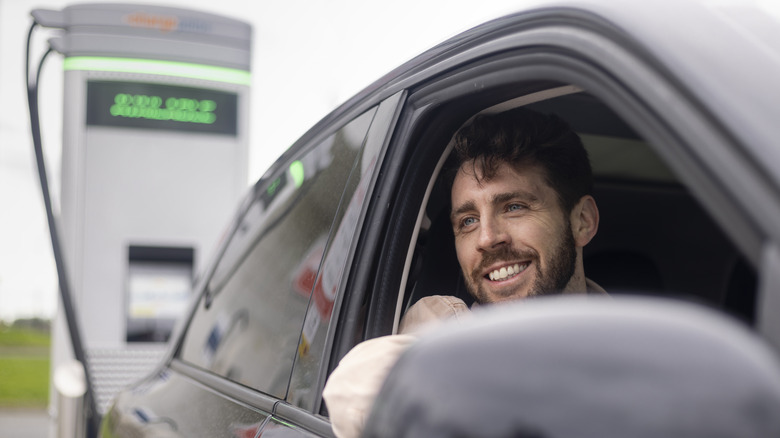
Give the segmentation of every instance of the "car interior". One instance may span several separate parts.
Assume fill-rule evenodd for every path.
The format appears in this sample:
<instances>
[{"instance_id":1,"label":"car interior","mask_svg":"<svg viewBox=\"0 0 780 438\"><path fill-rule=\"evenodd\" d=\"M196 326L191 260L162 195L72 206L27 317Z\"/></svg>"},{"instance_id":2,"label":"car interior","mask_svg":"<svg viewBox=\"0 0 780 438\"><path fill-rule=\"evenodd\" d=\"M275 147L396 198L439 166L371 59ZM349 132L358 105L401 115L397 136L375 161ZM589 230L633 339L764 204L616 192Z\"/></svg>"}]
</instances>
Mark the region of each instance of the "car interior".
<instances>
[{"instance_id":1,"label":"car interior","mask_svg":"<svg viewBox=\"0 0 780 438\"><path fill-rule=\"evenodd\" d=\"M600 213L599 232L584 250L584 263L586 276L605 288L609 294L634 294L660 296L696 302L722 310L749 324L754 322L756 274L728 237L648 143L604 103L592 95L574 86L558 86L488 107L484 112L495 112L523 105L544 113L554 113L566 120L581 137L590 157L595 179L594 194ZM438 172L451 147L445 149L430 180L415 232L413 249L407 260L408 278L397 304L395 316L396 324L406 309L425 295L456 295L470 304L472 300L465 288L455 254L454 240L449 219L449 193ZM469 115L461 115L461 119L468 121Z\"/></svg>"}]
</instances>

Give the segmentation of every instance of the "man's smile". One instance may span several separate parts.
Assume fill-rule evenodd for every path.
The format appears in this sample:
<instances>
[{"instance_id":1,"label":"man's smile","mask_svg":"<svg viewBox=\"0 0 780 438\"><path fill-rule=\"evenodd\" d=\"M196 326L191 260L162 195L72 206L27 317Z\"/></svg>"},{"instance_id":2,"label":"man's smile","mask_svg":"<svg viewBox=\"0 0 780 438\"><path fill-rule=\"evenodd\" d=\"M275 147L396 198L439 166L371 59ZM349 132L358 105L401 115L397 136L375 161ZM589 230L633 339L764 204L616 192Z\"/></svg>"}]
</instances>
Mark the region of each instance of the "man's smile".
<instances>
[{"instance_id":1,"label":"man's smile","mask_svg":"<svg viewBox=\"0 0 780 438\"><path fill-rule=\"evenodd\" d=\"M518 275L526 269L530 264L528 261L523 263L515 263L515 264L502 267L491 270L485 277L492 281L504 281L508 279L512 278Z\"/></svg>"}]
</instances>

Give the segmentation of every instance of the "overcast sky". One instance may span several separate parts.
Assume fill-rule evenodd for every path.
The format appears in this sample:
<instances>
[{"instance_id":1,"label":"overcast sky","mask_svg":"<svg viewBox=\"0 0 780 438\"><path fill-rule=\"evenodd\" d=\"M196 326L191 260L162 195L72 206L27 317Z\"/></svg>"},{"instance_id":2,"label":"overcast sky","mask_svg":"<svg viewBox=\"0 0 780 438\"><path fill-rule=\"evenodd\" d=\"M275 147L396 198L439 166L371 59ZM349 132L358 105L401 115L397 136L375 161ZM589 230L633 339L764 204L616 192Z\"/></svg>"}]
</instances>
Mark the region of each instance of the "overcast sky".
<instances>
[{"instance_id":1,"label":"overcast sky","mask_svg":"<svg viewBox=\"0 0 780 438\"><path fill-rule=\"evenodd\" d=\"M470 0L398 0L388 1L352 0L289 0L254 2L243 0L168 0L161 5L198 9L248 21L253 25L254 37L249 182L257 179L281 152L334 107L398 65L449 37L522 4L524 0L505 0L482 2ZM56 274L31 143L27 105L24 87L24 51L31 10L36 8L61 9L68 5L86 2L11 0L0 0L0 101L5 102L0 107L0 319L36 316L51 317L56 307L57 287ZM45 66L40 86L41 114L44 144L52 189L58 191L62 106L62 69L61 56L50 56Z\"/></svg>"}]
</instances>

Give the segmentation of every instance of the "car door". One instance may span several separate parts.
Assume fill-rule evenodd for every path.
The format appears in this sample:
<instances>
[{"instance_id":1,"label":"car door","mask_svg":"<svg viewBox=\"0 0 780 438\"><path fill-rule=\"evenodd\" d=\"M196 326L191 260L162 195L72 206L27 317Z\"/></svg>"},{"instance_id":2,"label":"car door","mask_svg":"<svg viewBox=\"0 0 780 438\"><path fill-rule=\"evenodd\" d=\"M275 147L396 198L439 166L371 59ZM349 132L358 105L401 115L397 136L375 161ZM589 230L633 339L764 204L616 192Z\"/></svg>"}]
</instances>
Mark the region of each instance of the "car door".
<instances>
[{"instance_id":1,"label":"car door","mask_svg":"<svg viewBox=\"0 0 780 438\"><path fill-rule=\"evenodd\" d=\"M367 185L355 197L361 178L371 180L371 167L378 159L379 148L369 148L370 159L363 153L367 135L377 113L376 106L364 105L329 125L321 126L284 156L254 188L246 200L227 240L215 262L201 283L201 291L169 366L133 390L123 393L114 406L104 427L106 435L140 431L147 434L162 430L177 436L255 436L265 427L284 423L272 416L286 399L295 358L303 349L300 340L308 308L323 310L329 296L315 290L315 280L341 223L348 222L342 238L348 246L355 228L354 213L347 212L347 204L356 205L359 213ZM301 423L322 435L328 435L331 429L325 420L315 418Z\"/></svg>"},{"instance_id":2,"label":"car door","mask_svg":"<svg viewBox=\"0 0 780 438\"><path fill-rule=\"evenodd\" d=\"M777 187L761 175L766 171L757 165L743 134L735 132L733 124L702 102L726 100L726 96L705 99L697 93L697 78L688 70L664 64L662 52L672 46L650 47L652 40L638 40L623 23L616 24L607 19L625 15L616 13L606 18L582 10L552 8L498 20L467 33L420 58L389 84L409 91L373 196L373 204L359 248L360 260L371 260L370 265L351 267L352 295L344 305L364 309L359 324L346 321L338 328L330 368L359 340L393 333L419 273L415 270L433 203L447 204L437 176L453 134L463 123L481 111L535 104L543 111L559 111L570 117L585 116L571 122L588 125L582 133L600 138L622 136L618 131L630 132L620 139L636 141L637 148L620 147L639 162L642 172L651 162L660 164L664 170L648 176L627 166L623 188L637 182L657 188L666 183L659 173L672 175L674 192L664 197L664 214L671 218L678 212L671 201L676 195L702 221L690 224L692 230L709 229L719 245L705 246L706 237L668 248L669 254L681 249L694 254L723 251L723 271L700 262L692 272L678 265L670 275L692 284L704 276L713 276L724 290L733 282L739 295L745 295L752 315L749 323L769 339L779 339L768 310L755 308L755 302L772 303L776 294L778 224L770 224L766 217L777 217ZM713 292L706 296L692 295L726 311L731 311L726 295ZM575 108L569 95L584 95L600 112L589 113L590 107ZM675 228L672 221L656 224L653 233ZM459 275L456 264L453 270L437 276L445 281ZM615 228L637 226L615 216ZM602 167L613 154L606 153L595 165ZM615 175L601 173L603 186ZM648 201L651 197L637 192L641 198L621 197ZM666 291L683 297L676 287ZM431 257L442 256L438 251L428 251ZM730 32L723 40L738 36ZM642 162L645 151L650 158Z\"/></svg>"}]
</instances>

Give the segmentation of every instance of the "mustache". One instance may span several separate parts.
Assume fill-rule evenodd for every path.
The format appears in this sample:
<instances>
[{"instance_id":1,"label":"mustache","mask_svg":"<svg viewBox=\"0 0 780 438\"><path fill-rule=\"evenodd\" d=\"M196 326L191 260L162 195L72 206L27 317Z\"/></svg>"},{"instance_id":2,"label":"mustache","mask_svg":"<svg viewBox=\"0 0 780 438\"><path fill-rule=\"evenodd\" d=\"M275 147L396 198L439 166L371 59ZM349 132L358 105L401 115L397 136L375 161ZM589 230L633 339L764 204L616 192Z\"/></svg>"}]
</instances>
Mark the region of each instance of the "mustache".
<instances>
[{"instance_id":1,"label":"mustache","mask_svg":"<svg viewBox=\"0 0 780 438\"><path fill-rule=\"evenodd\" d=\"M523 251L519 251L509 246L503 246L495 250L484 253L482 259L477 267L472 270L471 276L475 281L480 279L485 269L498 262L510 262L518 260L538 260L538 253L531 249Z\"/></svg>"}]
</instances>

